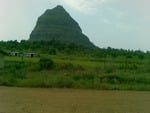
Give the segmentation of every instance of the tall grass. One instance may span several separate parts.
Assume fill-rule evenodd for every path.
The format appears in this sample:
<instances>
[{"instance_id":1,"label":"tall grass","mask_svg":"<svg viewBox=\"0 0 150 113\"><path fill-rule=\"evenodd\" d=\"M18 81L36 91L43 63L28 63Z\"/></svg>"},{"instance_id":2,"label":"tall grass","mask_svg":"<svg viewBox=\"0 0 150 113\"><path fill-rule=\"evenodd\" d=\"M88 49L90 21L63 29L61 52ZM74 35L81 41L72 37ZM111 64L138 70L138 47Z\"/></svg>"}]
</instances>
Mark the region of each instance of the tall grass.
<instances>
[{"instance_id":1,"label":"tall grass","mask_svg":"<svg viewBox=\"0 0 150 113\"><path fill-rule=\"evenodd\" d=\"M150 90L150 74L149 76L150 68L150 64L140 59L130 59L126 61L122 58L115 58L115 61L113 58L109 57L105 59L105 69L104 67L104 63L103 59L99 58L100 59L96 58L94 59L93 57L89 58L70 57L70 58L66 57L62 58L63 57L51 57L47 56L47 57L43 59L45 60L37 58L29 59L31 58L25 58L23 63L18 57L8 57L6 58L5 67L3 70L0 70L0 85L7 86L31 87L39 87L62 88L88 88L93 89L126 90Z\"/></svg>"}]
</instances>

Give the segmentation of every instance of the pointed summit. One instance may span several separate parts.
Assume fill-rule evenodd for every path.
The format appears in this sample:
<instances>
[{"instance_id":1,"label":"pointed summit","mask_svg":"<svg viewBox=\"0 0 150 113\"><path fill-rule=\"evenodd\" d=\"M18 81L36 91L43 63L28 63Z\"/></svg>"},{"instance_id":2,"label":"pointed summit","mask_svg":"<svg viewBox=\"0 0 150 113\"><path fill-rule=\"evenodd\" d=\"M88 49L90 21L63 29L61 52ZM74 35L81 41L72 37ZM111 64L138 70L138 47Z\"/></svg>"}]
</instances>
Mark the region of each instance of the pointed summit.
<instances>
[{"instance_id":1,"label":"pointed summit","mask_svg":"<svg viewBox=\"0 0 150 113\"><path fill-rule=\"evenodd\" d=\"M64 6L58 5L53 9L64 10L66 10L62 7Z\"/></svg>"},{"instance_id":2,"label":"pointed summit","mask_svg":"<svg viewBox=\"0 0 150 113\"><path fill-rule=\"evenodd\" d=\"M53 12L58 11L59 13L59 11L63 12L67 12L66 11L63 6L59 5L58 5L52 9L48 9L47 11L55 11Z\"/></svg>"},{"instance_id":3,"label":"pointed summit","mask_svg":"<svg viewBox=\"0 0 150 113\"><path fill-rule=\"evenodd\" d=\"M69 14L63 7L64 6L59 5L55 7L56 8L46 10L46 12L41 16L39 18L35 27L30 36L29 42L30 41L49 41L54 39L62 42L68 44L74 43L75 44L85 46L89 46L94 47L94 46L84 34L83 34L81 29L79 25Z\"/></svg>"}]
</instances>

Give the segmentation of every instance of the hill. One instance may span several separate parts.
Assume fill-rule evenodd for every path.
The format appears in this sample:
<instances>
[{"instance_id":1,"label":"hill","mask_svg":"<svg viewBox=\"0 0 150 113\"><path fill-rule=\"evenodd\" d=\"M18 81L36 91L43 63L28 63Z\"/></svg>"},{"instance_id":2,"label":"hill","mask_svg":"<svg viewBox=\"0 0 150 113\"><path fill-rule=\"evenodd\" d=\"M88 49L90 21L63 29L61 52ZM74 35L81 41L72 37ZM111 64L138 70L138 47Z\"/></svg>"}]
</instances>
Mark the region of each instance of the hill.
<instances>
[{"instance_id":1,"label":"hill","mask_svg":"<svg viewBox=\"0 0 150 113\"><path fill-rule=\"evenodd\" d=\"M29 41L45 41L58 40L58 41L66 44L70 44L75 43L73 44L89 47L95 47L90 41L87 36L83 34L81 29L79 25L69 14L62 6L56 6L56 7L52 9L48 9L43 15L39 17L36 25L30 36Z\"/></svg>"}]
</instances>

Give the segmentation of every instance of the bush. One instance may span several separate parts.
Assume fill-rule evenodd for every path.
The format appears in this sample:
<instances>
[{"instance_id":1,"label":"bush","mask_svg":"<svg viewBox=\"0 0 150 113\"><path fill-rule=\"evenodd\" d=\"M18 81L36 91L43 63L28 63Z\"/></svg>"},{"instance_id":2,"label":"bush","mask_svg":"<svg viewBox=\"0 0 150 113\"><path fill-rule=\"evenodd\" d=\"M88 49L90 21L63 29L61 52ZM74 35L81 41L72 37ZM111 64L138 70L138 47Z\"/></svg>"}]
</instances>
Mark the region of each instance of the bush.
<instances>
[{"instance_id":1,"label":"bush","mask_svg":"<svg viewBox=\"0 0 150 113\"><path fill-rule=\"evenodd\" d=\"M72 88L73 86L73 81L71 77L65 76L61 76L60 78L59 76L56 82L56 87L61 88Z\"/></svg>"},{"instance_id":2,"label":"bush","mask_svg":"<svg viewBox=\"0 0 150 113\"><path fill-rule=\"evenodd\" d=\"M56 55L56 49L52 48L53 49L49 49L49 54L52 55Z\"/></svg>"},{"instance_id":3,"label":"bush","mask_svg":"<svg viewBox=\"0 0 150 113\"><path fill-rule=\"evenodd\" d=\"M63 70L70 70L75 68L73 64L71 63L63 63L60 65L60 69Z\"/></svg>"},{"instance_id":4,"label":"bush","mask_svg":"<svg viewBox=\"0 0 150 113\"><path fill-rule=\"evenodd\" d=\"M44 70L48 70L53 68L54 67L54 63L52 59L47 57L42 57L44 58L40 58L39 65L40 63L40 69Z\"/></svg>"},{"instance_id":5,"label":"bush","mask_svg":"<svg viewBox=\"0 0 150 113\"><path fill-rule=\"evenodd\" d=\"M105 83L118 84L122 83L126 81L125 78L121 77L117 75L109 74L111 75L106 75L102 76L99 78L101 83Z\"/></svg>"}]
</instances>

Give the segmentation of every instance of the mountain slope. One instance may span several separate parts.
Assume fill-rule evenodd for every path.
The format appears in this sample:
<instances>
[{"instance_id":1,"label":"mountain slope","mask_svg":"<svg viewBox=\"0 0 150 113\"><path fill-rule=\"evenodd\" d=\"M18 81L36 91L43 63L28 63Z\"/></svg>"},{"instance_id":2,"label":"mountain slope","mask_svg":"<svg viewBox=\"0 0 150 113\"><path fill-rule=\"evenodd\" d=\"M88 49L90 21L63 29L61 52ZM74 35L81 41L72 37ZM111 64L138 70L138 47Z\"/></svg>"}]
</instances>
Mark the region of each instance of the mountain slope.
<instances>
[{"instance_id":1,"label":"mountain slope","mask_svg":"<svg viewBox=\"0 0 150 113\"><path fill-rule=\"evenodd\" d=\"M96 47L89 41L88 37L83 34L81 29L79 25L66 11L62 6L58 6L52 9L47 10L42 16L40 16L35 27L30 36L29 42L30 41L44 41L57 40L63 43L68 44L74 43L75 44L84 46L89 47Z\"/></svg>"}]
</instances>

